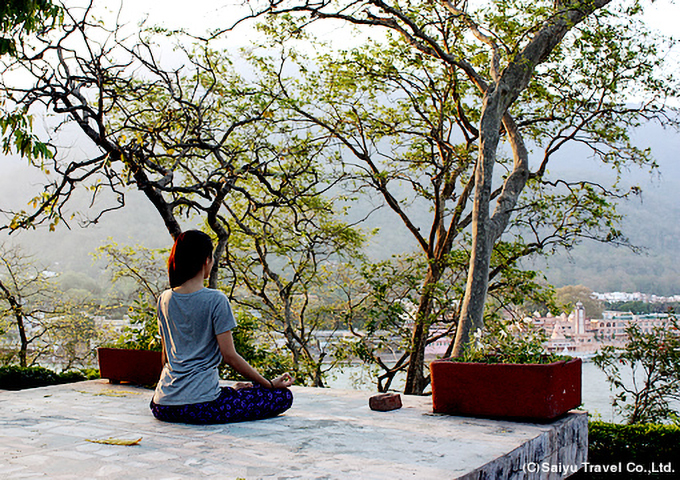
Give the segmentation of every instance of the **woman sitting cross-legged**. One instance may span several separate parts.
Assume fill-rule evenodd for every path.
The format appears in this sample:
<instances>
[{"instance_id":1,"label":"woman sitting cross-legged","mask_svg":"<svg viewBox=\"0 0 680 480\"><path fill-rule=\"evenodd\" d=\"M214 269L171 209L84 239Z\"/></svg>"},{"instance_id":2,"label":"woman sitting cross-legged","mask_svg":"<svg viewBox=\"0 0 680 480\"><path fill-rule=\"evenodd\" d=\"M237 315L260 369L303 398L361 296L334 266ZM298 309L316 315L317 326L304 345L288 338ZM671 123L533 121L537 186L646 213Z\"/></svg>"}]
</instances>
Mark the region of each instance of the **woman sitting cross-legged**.
<instances>
[{"instance_id":1,"label":"woman sitting cross-legged","mask_svg":"<svg viewBox=\"0 0 680 480\"><path fill-rule=\"evenodd\" d=\"M228 300L222 292L204 287L204 280L209 276L213 263L213 246L209 235L196 230L191 230L178 235L167 263L171 288L162 293L158 302L158 319L163 348L163 368L151 405L153 416L162 421L201 424L236 422L273 417L289 409L294 398L288 388L294 379L287 373L271 380L265 378L235 351L231 330L237 325ZM219 386L218 367L223 360L253 384L238 384L233 388Z\"/></svg>"}]
</instances>

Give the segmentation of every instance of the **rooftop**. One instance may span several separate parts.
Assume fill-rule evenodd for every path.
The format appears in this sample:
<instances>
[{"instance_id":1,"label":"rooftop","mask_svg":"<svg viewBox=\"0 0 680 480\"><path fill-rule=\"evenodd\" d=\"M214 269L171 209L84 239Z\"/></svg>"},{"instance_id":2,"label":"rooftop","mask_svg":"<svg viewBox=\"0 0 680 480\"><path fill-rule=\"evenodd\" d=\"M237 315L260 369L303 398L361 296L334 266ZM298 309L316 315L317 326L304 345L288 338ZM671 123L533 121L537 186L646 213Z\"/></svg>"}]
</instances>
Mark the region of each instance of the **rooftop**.
<instances>
[{"instance_id":1,"label":"rooftop","mask_svg":"<svg viewBox=\"0 0 680 480\"><path fill-rule=\"evenodd\" d=\"M190 479L194 478L245 479L399 479L506 478L521 471L529 462L580 465L585 459L587 447L587 422L585 413L573 412L549 425L436 415L432 413L430 397L402 396L404 407L387 413L369 410L367 392L292 387L296 402L283 416L255 422L205 426L163 423L152 417L148 405L153 392L135 386L109 384L105 379L85 382L13 392L0 390L0 477L4 479L24 478L77 479ZM111 439L142 440L134 446L109 445L91 441Z\"/></svg>"}]
</instances>

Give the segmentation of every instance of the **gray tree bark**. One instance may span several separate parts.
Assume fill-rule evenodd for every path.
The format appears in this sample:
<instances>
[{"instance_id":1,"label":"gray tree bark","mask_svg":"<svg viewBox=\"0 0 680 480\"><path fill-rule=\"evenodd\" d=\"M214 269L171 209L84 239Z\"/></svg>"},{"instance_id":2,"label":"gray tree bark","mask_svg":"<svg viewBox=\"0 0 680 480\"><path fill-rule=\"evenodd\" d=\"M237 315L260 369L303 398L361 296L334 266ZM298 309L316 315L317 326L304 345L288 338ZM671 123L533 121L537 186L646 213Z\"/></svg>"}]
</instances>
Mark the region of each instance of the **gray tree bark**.
<instances>
[{"instance_id":1,"label":"gray tree bark","mask_svg":"<svg viewBox=\"0 0 680 480\"><path fill-rule=\"evenodd\" d=\"M469 272L452 356L461 356L469 344L471 335L484 325L483 316L488 287L489 266L493 247L507 226L514 207L528 177L527 153L521 135L507 110L529 84L535 67L544 61L572 28L594 12L608 4L611 0L582 1L578 0L565 4L558 3L556 15L546 22L524 49L512 60L502 72L497 72L497 56L492 60L496 66L492 70L495 82L486 89L480 122L480 143L478 160L475 171L475 196L473 205L472 246ZM493 215L489 215L493 172L500 135L501 126L505 127L514 157L514 169L505 181Z\"/></svg>"}]
</instances>

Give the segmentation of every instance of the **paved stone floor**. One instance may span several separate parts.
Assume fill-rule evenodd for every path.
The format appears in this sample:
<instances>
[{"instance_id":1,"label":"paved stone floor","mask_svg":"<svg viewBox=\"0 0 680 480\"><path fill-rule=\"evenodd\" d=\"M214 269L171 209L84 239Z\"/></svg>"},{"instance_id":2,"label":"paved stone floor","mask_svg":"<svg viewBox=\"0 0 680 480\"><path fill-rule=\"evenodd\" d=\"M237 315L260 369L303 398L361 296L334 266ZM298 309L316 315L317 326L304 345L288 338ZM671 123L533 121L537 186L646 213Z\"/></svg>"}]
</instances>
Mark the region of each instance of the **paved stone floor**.
<instances>
[{"instance_id":1,"label":"paved stone floor","mask_svg":"<svg viewBox=\"0 0 680 480\"><path fill-rule=\"evenodd\" d=\"M152 418L148 406L152 391L126 385L112 385L103 379L86 382L14 392L0 390L0 478L97 479L370 479L429 479L478 478L482 470L512 457L514 473L505 477L524 478L518 471L519 462L532 458L522 448L541 439L552 439L568 425L585 423L585 414L573 413L555 423L546 425L433 415L429 397L403 397L404 408L389 412L374 412L367 407L370 393L294 387L295 402L292 408L280 417L256 422L210 426L195 426L160 422ZM109 438L141 441L135 446L110 445L90 442ZM540 445L541 456L551 455ZM571 450L584 447L573 444Z\"/></svg>"}]
</instances>

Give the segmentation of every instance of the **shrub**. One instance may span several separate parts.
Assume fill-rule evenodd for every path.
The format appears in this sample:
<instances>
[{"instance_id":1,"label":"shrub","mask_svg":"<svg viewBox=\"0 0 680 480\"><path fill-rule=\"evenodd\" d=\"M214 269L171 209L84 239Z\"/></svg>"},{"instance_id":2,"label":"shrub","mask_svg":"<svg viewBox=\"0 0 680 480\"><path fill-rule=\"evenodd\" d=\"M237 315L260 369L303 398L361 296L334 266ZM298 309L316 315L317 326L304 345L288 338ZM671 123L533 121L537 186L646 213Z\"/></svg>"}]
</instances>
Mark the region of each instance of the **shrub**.
<instances>
[{"instance_id":1,"label":"shrub","mask_svg":"<svg viewBox=\"0 0 680 480\"><path fill-rule=\"evenodd\" d=\"M678 399L680 388L680 323L674 316L670 316L664 327L654 327L651 332L644 332L636 323L631 323L626 329L629 340L623 350L609 345L602 348L594 358L594 362L606 375L612 389L615 393L613 404L617 411L624 415L628 424L641 424L662 422L672 420L679 413L673 401ZM625 381L626 377L633 379ZM625 371L631 374L626 376Z\"/></svg>"},{"instance_id":2,"label":"shrub","mask_svg":"<svg viewBox=\"0 0 680 480\"><path fill-rule=\"evenodd\" d=\"M554 354L546 354L545 345L547 341L547 335L544 331L534 328L530 319L522 321L506 321L492 318L483 329L478 329L473 335L470 346L465 352L463 356L453 360L464 362L485 363L547 364L558 361L566 360L568 358Z\"/></svg>"},{"instance_id":3,"label":"shrub","mask_svg":"<svg viewBox=\"0 0 680 480\"><path fill-rule=\"evenodd\" d=\"M577 480L606 480L640 478L653 479L665 479L676 478L673 473L662 470L671 468L676 474L680 469L680 427L675 425L649 424L626 425L608 423L592 420L589 424L589 443L588 468L582 470L570 478ZM621 472L595 472L600 467L610 467L612 466L620 467Z\"/></svg>"},{"instance_id":4,"label":"shrub","mask_svg":"<svg viewBox=\"0 0 680 480\"><path fill-rule=\"evenodd\" d=\"M275 351L271 351L258 345L256 339L255 333L258 326L256 320L250 316L237 313L238 317L238 326L232 330L234 343L236 351L251 365L255 368L266 378L273 378L285 372L292 370L292 366L286 356ZM244 381L248 380L227 364L222 363L220 367L220 378Z\"/></svg>"},{"instance_id":5,"label":"shrub","mask_svg":"<svg viewBox=\"0 0 680 480\"><path fill-rule=\"evenodd\" d=\"M0 389L11 390L18 390L76 382L94 378L98 375L93 371L82 371L74 370L58 373L43 367L21 367L14 365L0 367Z\"/></svg>"}]
</instances>

